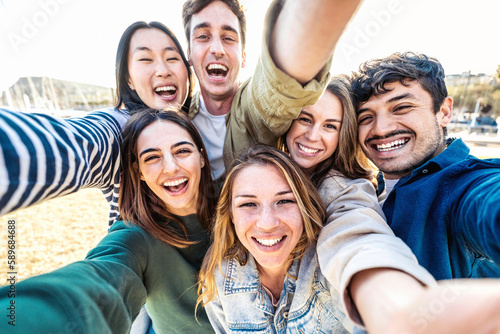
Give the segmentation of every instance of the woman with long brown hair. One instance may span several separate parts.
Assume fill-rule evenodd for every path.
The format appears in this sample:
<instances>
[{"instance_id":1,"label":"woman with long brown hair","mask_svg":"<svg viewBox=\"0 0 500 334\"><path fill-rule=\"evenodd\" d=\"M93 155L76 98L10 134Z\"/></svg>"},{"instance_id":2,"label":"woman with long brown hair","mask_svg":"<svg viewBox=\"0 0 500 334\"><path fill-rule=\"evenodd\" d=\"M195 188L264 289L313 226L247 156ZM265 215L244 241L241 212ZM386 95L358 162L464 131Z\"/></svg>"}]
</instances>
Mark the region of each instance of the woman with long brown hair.
<instances>
[{"instance_id":1,"label":"woman with long brown hair","mask_svg":"<svg viewBox=\"0 0 500 334\"><path fill-rule=\"evenodd\" d=\"M204 310L199 311L196 319L195 314L197 273L209 244L209 231L210 219L213 215L217 197L213 191L209 161L200 135L187 116L175 110L165 111L149 109L134 113L124 128L121 148L123 172L120 194L120 219L112 225L107 236L89 253L84 261L76 262L49 274L33 277L17 284L16 306L21 310L17 316L16 330L20 332L61 332L71 325L72 331L85 333L128 332L132 321L145 303L151 317L154 333L207 333L212 331ZM7 298L7 287L3 287L3 298Z\"/></svg>"}]
</instances>

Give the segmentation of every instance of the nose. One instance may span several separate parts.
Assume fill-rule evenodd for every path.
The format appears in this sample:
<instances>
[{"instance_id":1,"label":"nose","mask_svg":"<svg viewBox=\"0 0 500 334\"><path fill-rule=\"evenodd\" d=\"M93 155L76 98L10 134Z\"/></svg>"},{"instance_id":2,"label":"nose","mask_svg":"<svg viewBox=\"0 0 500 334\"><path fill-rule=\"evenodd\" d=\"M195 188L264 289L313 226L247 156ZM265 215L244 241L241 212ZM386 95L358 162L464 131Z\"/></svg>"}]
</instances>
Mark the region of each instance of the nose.
<instances>
[{"instance_id":1,"label":"nose","mask_svg":"<svg viewBox=\"0 0 500 334\"><path fill-rule=\"evenodd\" d=\"M170 67L169 66L165 61L161 60L158 60L156 66L155 71L155 75L158 77L168 77L171 73Z\"/></svg>"},{"instance_id":2,"label":"nose","mask_svg":"<svg viewBox=\"0 0 500 334\"><path fill-rule=\"evenodd\" d=\"M375 135L383 137L383 136L396 130L397 130L397 124L391 116L384 113L378 115L374 118L372 130L372 135Z\"/></svg>"},{"instance_id":3,"label":"nose","mask_svg":"<svg viewBox=\"0 0 500 334\"><path fill-rule=\"evenodd\" d=\"M179 172L179 167L175 160L176 159L174 159L170 157L166 157L163 161L163 173L168 174L175 174L178 170Z\"/></svg>"},{"instance_id":4,"label":"nose","mask_svg":"<svg viewBox=\"0 0 500 334\"><path fill-rule=\"evenodd\" d=\"M309 128L305 136L308 140L313 142L316 141L320 140L321 137L320 132L321 129L320 129L319 125L316 124L310 127Z\"/></svg>"},{"instance_id":5,"label":"nose","mask_svg":"<svg viewBox=\"0 0 500 334\"><path fill-rule=\"evenodd\" d=\"M279 220L271 205L263 205L259 216L255 225L259 228L263 230L271 230L278 226L279 224Z\"/></svg>"},{"instance_id":6,"label":"nose","mask_svg":"<svg viewBox=\"0 0 500 334\"><path fill-rule=\"evenodd\" d=\"M216 56L218 58L222 57L225 53L223 45L221 40L220 37L213 37L211 43L210 48L210 52Z\"/></svg>"}]
</instances>

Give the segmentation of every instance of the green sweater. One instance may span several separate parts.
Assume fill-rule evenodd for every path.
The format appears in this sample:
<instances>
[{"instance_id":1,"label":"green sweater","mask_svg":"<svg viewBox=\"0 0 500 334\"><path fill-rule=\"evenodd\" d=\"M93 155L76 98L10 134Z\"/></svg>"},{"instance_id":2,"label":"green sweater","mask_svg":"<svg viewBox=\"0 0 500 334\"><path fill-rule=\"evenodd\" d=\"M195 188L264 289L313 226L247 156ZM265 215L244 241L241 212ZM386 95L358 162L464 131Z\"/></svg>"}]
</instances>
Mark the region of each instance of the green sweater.
<instances>
[{"instance_id":1,"label":"green sweater","mask_svg":"<svg viewBox=\"0 0 500 334\"><path fill-rule=\"evenodd\" d=\"M197 295L196 276L209 243L208 233L202 229L195 215L181 217L187 229L191 240L201 241L190 247L181 249L170 246L154 238L141 228L121 221L115 223L110 229L109 233L95 248L90 251L85 260L74 263L53 272L27 279L15 285L15 298L9 298L10 285L0 288L0 305L3 310L10 306L11 300L15 302L15 327L9 324L7 318L0 322L0 333L67 333L128 333L133 319L137 316L145 302L156 333L208 333L213 332L204 310L199 310L197 316L199 323L195 320L194 311Z\"/></svg>"}]
</instances>

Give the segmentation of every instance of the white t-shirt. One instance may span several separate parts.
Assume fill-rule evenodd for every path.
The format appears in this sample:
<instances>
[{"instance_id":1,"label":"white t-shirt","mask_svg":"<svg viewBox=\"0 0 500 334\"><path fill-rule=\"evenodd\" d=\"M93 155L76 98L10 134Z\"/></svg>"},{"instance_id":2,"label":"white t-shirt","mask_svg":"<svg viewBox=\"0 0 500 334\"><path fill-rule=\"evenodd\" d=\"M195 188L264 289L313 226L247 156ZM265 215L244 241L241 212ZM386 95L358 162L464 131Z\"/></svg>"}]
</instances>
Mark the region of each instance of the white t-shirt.
<instances>
[{"instance_id":1,"label":"white t-shirt","mask_svg":"<svg viewBox=\"0 0 500 334\"><path fill-rule=\"evenodd\" d=\"M390 193L398 182L399 181L399 177L398 179L384 179L385 184L385 188L382 193L378 196L380 206L383 206L384 203Z\"/></svg>"},{"instance_id":2,"label":"white t-shirt","mask_svg":"<svg viewBox=\"0 0 500 334\"><path fill-rule=\"evenodd\" d=\"M399 177L398 179L385 179L385 188L388 194L390 193L398 182L399 181Z\"/></svg>"},{"instance_id":3,"label":"white t-shirt","mask_svg":"<svg viewBox=\"0 0 500 334\"><path fill-rule=\"evenodd\" d=\"M194 124L200 133L204 143L210 163L214 180L219 179L224 174L225 170L223 159L223 149L226 132L226 126L225 115L215 116L210 114L207 110L201 94L200 95L200 106L199 111L192 120Z\"/></svg>"}]
</instances>

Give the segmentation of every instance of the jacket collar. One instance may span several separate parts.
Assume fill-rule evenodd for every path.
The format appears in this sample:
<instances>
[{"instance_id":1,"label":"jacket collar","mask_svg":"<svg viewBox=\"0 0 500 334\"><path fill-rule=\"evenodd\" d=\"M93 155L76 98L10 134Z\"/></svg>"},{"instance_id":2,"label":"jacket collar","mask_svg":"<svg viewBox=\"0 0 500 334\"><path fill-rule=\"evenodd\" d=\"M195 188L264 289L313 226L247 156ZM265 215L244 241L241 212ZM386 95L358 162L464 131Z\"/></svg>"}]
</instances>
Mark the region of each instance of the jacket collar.
<instances>
[{"instance_id":1,"label":"jacket collar","mask_svg":"<svg viewBox=\"0 0 500 334\"><path fill-rule=\"evenodd\" d=\"M306 304L310 296L310 291L318 278L316 250L316 244L312 244L307 250L301 260L295 259L289 269L280 298L280 305L289 304L288 298L293 298L294 309L297 309ZM243 266L240 265L238 260L234 258L228 261L226 276L227 277L224 281L224 295L243 293L256 294L252 301L253 306L267 313L275 314L271 304L264 302L265 294L261 284L258 270L254 258L249 253L249 258L247 264ZM300 276L300 280L295 280Z\"/></svg>"}]
</instances>

